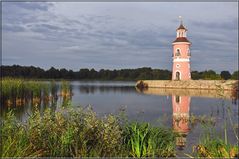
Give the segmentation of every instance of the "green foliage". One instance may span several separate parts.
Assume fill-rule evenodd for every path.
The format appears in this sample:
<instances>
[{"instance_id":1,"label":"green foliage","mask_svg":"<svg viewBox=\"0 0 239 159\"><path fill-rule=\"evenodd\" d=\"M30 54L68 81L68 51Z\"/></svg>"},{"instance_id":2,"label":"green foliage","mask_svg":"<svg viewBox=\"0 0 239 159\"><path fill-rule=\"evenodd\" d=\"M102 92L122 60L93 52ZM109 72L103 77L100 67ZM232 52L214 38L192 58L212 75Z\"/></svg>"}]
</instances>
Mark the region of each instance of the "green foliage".
<instances>
[{"instance_id":1,"label":"green foliage","mask_svg":"<svg viewBox=\"0 0 239 159\"><path fill-rule=\"evenodd\" d=\"M19 106L24 105L28 102L31 101L33 105L37 105L41 102L39 101L47 102L52 99L57 97L58 88L57 84L53 81L49 82L40 81L36 80L26 80L22 79L6 78L2 78L1 81L1 92L0 96L1 102L4 106ZM61 84L59 84L61 89L60 92L63 97L63 101L66 105L70 103L71 95L72 97L71 88L69 82L63 80Z\"/></svg>"},{"instance_id":2,"label":"green foliage","mask_svg":"<svg viewBox=\"0 0 239 159\"><path fill-rule=\"evenodd\" d=\"M90 80L135 80L142 79L140 80L147 79L156 79L167 80L171 79L171 71L159 69L153 69L149 67L145 67L134 69L128 69L114 70L102 69L98 71L97 71L93 69L83 68L78 71L74 72L71 70L61 69L57 69L53 67L52 67L48 70L44 70L40 68L32 67L34 66L28 67L16 65L12 65L14 66L1 66L1 70L2 74L3 77L28 78L35 78L56 79L69 79Z\"/></svg>"},{"instance_id":3,"label":"green foliage","mask_svg":"<svg viewBox=\"0 0 239 159\"><path fill-rule=\"evenodd\" d=\"M231 78L231 75L229 71L222 71L220 74L221 78L225 80L227 80Z\"/></svg>"},{"instance_id":4,"label":"green foliage","mask_svg":"<svg viewBox=\"0 0 239 159\"><path fill-rule=\"evenodd\" d=\"M63 80L61 83L61 91L66 93L67 92L71 89L70 86L70 85L69 81L67 81Z\"/></svg>"},{"instance_id":5,"label":"green foliage","mask_svg":"<svg viewBox=\"0 0 239 159\"><path fill-rule=\"evenodd\" d=\"M170 130L160 128L156 127L152 127L149 123L132 123L126 126L126 130L124 133L125 139L124 141L127 146L127 150L128 148L132 157L138 157L136 158L143 157L160 157L158 156L165 157L170 157L175 156L175 140L176 134L175 134Z\"/></svg>"},{"instance_id":6,"label":"green foliage","mask_svg":"<svg viewBox=\"0 0 239 159\"><path fill-rule=\"evenodd\" d=\"M153 69L149 67L145 67L133 69L126 69L114 70L102 69L98 71L94 69L83 68L78 71L74 71L65 69L66 68L58 69L52 67L48 70L44 70L40 68L34 67L32 66L28 67L16 65L11 66L1 66L2 77L31 78L58 79L67 79L90 80L170 80L171 78L172 72L169 70L157 69ZM230 78L230 71L223 71L219 74L212 70L200 71L202 72L194 71L191 72L192 79L196 80L201 79L209 80L232 79L238 79L238 71L234 72Z\"/></svg>"},{"instance_id":7,"label":"green foliage","mask_svg":"<svg viewBox=\"0 0 239 159\"><path fill-rule=\"evenodd\" d=\"M192 79L196 80L200 79L209 80L220 80L221 78L221 76L214 71L212 70L207 70L200 72L196 71L192 71L191 73L192 77Z\"/></svg>"},{"instance_id":8,"label":"green foliage","mask_svg":"<svg viewBox=\"0 0 239 159\"><path fill-rule=\"evenodd\" d=\"M17 157L22 157L26 156L30 157L33 156L37 156L37 152L32 151L31 146L33 146L29 144L29 141L28 134L26 130L26 126L18 122L15 117L11 110L6 116L6 117L2 124L3 124L2 128L1 129L1 142L2 152L1 157L8 157L12 156Z\"/></svg>"},{"instance_id":9,"label":"green foliage","mask_svg":"<svg viewBox=\"0 0 239 159\"><path fill-rule=\"evenodd\" d=\"M97 117L96 113L89 108L84 110L81 108L69 108L65 109L60 109L54 113L49 109L47 109L42 116L38 110L33 113L25 123L17 121L12 112L8 113L2 124L2 152L1 157L83 157L112 157L119 156L123 157L150 156L172 156L175 154L174 145L174 133L170 130L153 127L148 124L132 123L134 124L121 124L119 118L112 115L108 115L103 117ZM140 151L140 155L136 154Z\"/></svg>"},{"instance_id":10,"label":"green foliage","mask_svg":"<svg viewBox=\"0 0 239 159\"><path fill-rule=\"evenodd\" d=\"M50 92L53 97L56 97L57 96L58 88L58 87L55 81L53 80L51 81L50 82Z\"/></svg>"},{"instance_id":11,"label":"green foliage","mask_svg":"<svg viewBox=\"0 0 239 159\"><path fill-rule=\"evenodd\" d=\"M202 115L197 116L193 114L190 114L190 116L189 121L192 127L193 127L197 124L199 123L201 124L212 125L212 126L216 124L216 120L215 117L210 116Z\"/></svg>"},{"instance_id":12,"label":"green foliage","mask_svg":"<svg viewBox=\"0 0 239 159\"><path fill-rule=\"evenodd\" d=\"M179 137L172 130L165 128L152 126L148 123L130 122L126 121L122 122L120 118L116 116L110 115L99 117L96 114L91 108L82 109L81 107L77 108L70 107L59 109L54 113L50 109L46 109L42 115L39 110L35 110L26 122L21 122L16 119L12 111L10 111L2 121L1 134L2 140L1 144L2 150L1 157L85 157L155 157L171 157L176 156L175 148L176 150L176 137ZM219 137L213 129L208 129L200 139L199 144L193 148L194 150L192 155L196 157L228 157L238 157L238 146L228 143L227 138L227 132L225 128L224 137ZM197 118L193 116L193 121L200 120L200 122L205 123L206 119L203 117Z\"/></svg>"},{"instance_id":13,"label":"green foliage","mask_svg":"<svg viewBox=\"0 0 239 159\"><path fill-rule=\"evenodd\" d=\"M194 71L192 71L191 74L192 79L196 80L203 79L202 74L202 72Z\"/></svg>"},{"instance_id":14,"label":"green foliage","mask_svg":"<svg viewBox=\"0 0 239 159\"><path fill-rule=\"evenodd\" d=\"M207 70L209 71L204 71L202 74L203 79L208 80L216 80L221 78L220 75L216 74L216 72L212 70Z\"/></svg>"},{"instance_id":15,"label":"green foliage","mask_svg":"<svg viewBox=\"0 0 239 159\"><path fill-rule=\"evenodd\" d=\"M29 81L21 79L6 78L2 78L4 79L1 79L1 88L2 92L1 93L1 100L5 100L9 99L13 100L25 98L30 97L28 98L41 97L41 95L46 96L50 95L49 94L49 91L50 85L47 83L42 82L38 81Z\"/></svg>"},{"instance_id":16,"label":"green foliage","mask_svg":"<svg viewBox=\"0 0 239 159\"><path fill-rule=\"evenodd\" d=\"M238 157L238 145L233 145L226 142L228 141L224 140L223 140L219 137L215 136L215 134L205 134L202 138L200 142L194 149L195 152L198 157L205 157L209 158L214 157L222 157L231 158Z\"/></svg>"},{"instance_id":17,"label":"green foliage","mask_svg":"<svg viewBox=\"0 0 239 159\"><path fill-rule=\"evenodd\" d=\"M236 72L233 72L231 79L238 80L239 78L239 74L238 73L239 71L234 71Z\"/></svg>"},{"instance_id":18,"label":"green foliage","mask_svg":"<svg viewBox=\"0 0 239 159\"><path fill-rule=\"evenodd\" d=\"M217 133L218 129L217 131L213 126L214 126L214 120L216 119L210 120L212 119L206 120L205 116L201 117L199 117L202 122L204 129L202 136L200 136L199 140L199 144L195 146L193 146L193 153L195 157L216 158L238 158L239 153L239 149L238 144L233 144L229 143L228 140L228 124L227 120L229 119L229 124L230 124L236 139L237 143L238 143L239 139L238 138L238 133L235 127L234 126L232 119L233 116L232 111L230 107L227 107L227 117L224 122L223 131L224 129L224 134L222 135ZM209 121L209 122L205 122L205 121ZM212 124L211 122L212 120L213 122ZM196 119L195 117L192 118Z\"/></svg>"}]
</instances>

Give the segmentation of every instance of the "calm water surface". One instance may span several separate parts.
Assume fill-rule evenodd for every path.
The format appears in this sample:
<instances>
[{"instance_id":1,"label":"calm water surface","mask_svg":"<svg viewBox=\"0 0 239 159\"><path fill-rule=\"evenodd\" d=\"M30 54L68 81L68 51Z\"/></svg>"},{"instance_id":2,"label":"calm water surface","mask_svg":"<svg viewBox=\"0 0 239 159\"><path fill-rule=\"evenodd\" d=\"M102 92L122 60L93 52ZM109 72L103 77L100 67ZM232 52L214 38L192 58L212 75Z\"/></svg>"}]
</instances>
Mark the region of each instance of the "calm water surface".
<instances>
[{"instance_id":1,"label":"calm water surface","mask_svg":"<svg viewBox=\"0 0 239 159\"><path fill-rule=\"evenodd\" d=\"M71 83L73 95L72 98L72 104L75 106L81 106L85 107L90 105L98 114L102 115L111 113L116 114L121 110L125 110L126 114L130 120L135 120L149 122L155 125L162 125L171 128L180 133L184 134L185 137L178 139L179 148L185 149L182 152L190 152L193 144L198 142L198 137L205 131L202 124L191 125L187 122L174 123L178 116L182 116L186 118L192 116L205 116L208 118L215 117L216 124L214 126L218 133L223 133L223 127L225 124L230 125L229 120L231 118L234 124L238 126L238 108L237 104L238 100L225 99L221 98L198 97L187 95L168 95L146 94L144 92L140 92L135 89L135 82L113 82L107 81L103 82L95 81L72 81ZM32 106L24 106L26 107L16 108L16 114L19 119L24 120L33 110ZM232 143L236 141L235 136L230 128L228 127L229 139ZM58 104L55 109L60 108L61 98L58 99ZM43 105L40 108L42 112L45 108ZM228 115L229 110L231 110L232 114Z\"/></svg>"}]
</instances>

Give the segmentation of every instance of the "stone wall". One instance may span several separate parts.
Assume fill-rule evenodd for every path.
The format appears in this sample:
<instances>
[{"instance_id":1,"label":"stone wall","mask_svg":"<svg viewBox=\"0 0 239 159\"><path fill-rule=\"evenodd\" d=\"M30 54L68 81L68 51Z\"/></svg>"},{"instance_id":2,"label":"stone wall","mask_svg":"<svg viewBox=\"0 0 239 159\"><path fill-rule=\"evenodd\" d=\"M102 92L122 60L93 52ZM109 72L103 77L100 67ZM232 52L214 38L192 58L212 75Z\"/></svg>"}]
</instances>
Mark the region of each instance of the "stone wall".
<instances>
[{"instance_id":1,"label":"stone wall","mask_svg":"<svg viewBox=\"0 0 239 159\"><path fill-rule=\"evenodd\" d=\"M144 87L153 88L160 88L187 89L199 89L218 90L238 90L238 80L193 80L181 81L163 80L141 80L136 82L136 87L140 88Z\"/></svg>"}]
</instances>

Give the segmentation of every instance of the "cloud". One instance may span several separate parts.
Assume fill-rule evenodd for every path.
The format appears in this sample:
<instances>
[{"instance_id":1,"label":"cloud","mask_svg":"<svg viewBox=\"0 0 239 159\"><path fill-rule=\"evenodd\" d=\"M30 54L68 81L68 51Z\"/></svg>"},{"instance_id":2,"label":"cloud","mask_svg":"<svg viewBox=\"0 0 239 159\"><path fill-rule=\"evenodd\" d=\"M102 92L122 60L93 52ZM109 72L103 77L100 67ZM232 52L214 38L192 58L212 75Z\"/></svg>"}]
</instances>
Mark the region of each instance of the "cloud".
<instances>
[{"instance_id":1,"label":"cloud","mask_svg":"<svg viewBox=\"0 0 239 159\"><path fill-rule=\"evenodd\" d=\"M177 18L181 14L184 18L184 23L189 30L188 37L192 44L192 69L197 70L213 69L217 71L226 70L232 71L237 69L238 37L238 24L237 8L230 3L149 3L126 3L122 2L118 3L95 3L91 2L77 3L56 2L58 3L35 2L3 3L3 64L9 64L36 65L44 68L48 68L52 66L78 70L83 67L108 68L112 69L119 68L152 67L156 68L171 69L171 59L172 49L171 42L175 40L176 32L179 22ZM13 59L17 55L21 55L22 59ZM217 63L221 61L220 67ZM200 10L204 8L204 13Z\"/></svg>"},{"instance_id":2,"label":"cloud","mask_svg":"<svg viewBox=\"0 0 239 159\"><path fill-rule=\"evenodd\" d=\"M25 28L24 27L19 25L16 25L12 24L14 25L8 24L3 24L2 26L2 30L8 32L21 32L25 31Z\"/></svg>"},{"instance_id":3,"label":"cloud","mask_svg":"<svg viewBox=\"0 0 239 159\"><path fill-rule=\"evenodd\" d=\"M35 3L29 2L3 2L4 6L5 6L9 9L21 9L35 11L39 10L42 11L48 11L49 8L54 6L52 5L54 4L47 2L43 3L39 2L33 2Z\"/></svg>"},{"instance_id":4,"label":"cloud","mask_svg":"<svg viewBox=\"0 0 239 159\"><path fill-rule=\"evenodd\" d=\"M228 30L237 30L238 26L238 20L236 19L230 19L230 21L218 22L219 21L215 22L210 22L194 21L193 20L192 25L196 25L194 26L201 28L199 27L203 27L205 29L216 29L221 31Z\"/></svg>"}]
</instances>

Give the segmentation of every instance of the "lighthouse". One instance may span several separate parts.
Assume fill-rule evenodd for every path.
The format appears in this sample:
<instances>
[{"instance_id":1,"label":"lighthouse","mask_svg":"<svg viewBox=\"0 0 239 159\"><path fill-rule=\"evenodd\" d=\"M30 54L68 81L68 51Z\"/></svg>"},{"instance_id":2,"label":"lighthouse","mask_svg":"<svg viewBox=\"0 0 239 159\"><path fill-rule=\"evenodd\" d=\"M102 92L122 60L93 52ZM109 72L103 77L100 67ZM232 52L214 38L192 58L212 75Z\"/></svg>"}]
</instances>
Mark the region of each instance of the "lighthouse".
<instances>
[{"instance_id":1,"label":"lighthouse","mask_svg":"<svg viewBox=\"0 0 239 159\"><path fill-rule=\"evenodd\" d=\"M189 80L191 79L190 64L190 59L191 55L190 50L191 43L187 38L187 30L184 26L183 24L182 17L180 17L180 26L177 28L176 33L176 40L172 41L173 51L172 57L173 61L172 76L172 80Z\"/></svg>"}]
</instances>

